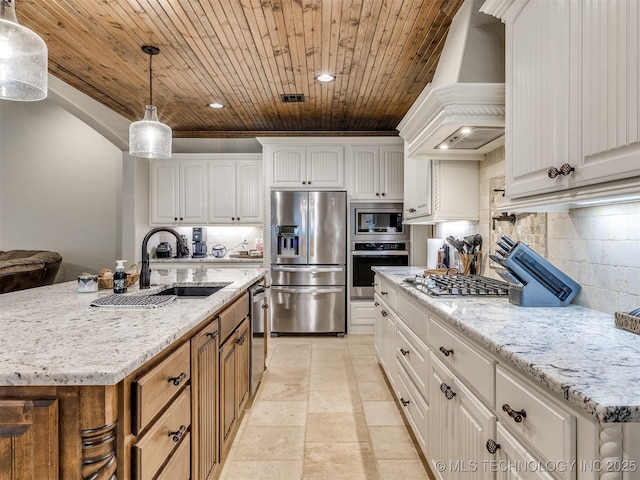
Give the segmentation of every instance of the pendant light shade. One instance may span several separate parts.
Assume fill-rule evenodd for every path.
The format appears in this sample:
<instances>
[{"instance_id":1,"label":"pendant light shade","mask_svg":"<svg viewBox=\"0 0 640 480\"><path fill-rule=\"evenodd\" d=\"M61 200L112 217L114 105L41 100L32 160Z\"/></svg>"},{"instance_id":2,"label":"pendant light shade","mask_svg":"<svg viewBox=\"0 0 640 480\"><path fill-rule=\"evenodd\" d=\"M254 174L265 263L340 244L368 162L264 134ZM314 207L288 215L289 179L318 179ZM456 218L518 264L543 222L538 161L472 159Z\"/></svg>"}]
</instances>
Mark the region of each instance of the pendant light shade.
<instances>
[{"instance_id":1,"label":"pendant light shade","mask_svg":"<svg viewBox=\"0 0 640 480\"><path fill-rule=\"evenodd\" d=\"M149 103L146 107L144 117L142 120L132 123L129 128L129 141L130 155L138 157L157 159L166 159L171 157L172 143L172 131L170 127L160 122L157 115L157 110L152 101L152 58L159 53L159 48L151 46L143 46L142 51L150 56L149 72L150 88Z\"/></svg>"},{"instance_id":2,"label":"pendant light shade","mask_svg":"<svg viewBox=\"0 0 640 480\"><path fill-rule=\"evenodd\" d=\"M19 101L33 101L45 99L47 95L47 54L47 47L43 39L34 32L25 27L18 24L15 11L15 0L0 0L0 99Z\"/></svg>"}]
</instances>

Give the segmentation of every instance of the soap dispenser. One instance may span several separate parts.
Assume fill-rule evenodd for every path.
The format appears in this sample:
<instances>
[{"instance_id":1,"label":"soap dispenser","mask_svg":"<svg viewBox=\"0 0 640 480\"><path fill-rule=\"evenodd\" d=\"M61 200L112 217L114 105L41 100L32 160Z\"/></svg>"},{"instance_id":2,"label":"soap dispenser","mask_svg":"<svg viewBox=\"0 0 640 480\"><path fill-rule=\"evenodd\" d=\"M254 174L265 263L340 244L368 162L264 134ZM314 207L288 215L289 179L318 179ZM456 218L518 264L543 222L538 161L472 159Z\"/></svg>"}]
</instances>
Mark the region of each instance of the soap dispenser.
<instances>
[{"instance_id":1,"label":"soap dispenser","mask_svg":"<svg viewBox=\"0 0 640 480\"><path fill-rule=\"evenodd\" d=\"M117 260L116 270L113 276L113 292L117 294L120 293L127 293L127 274L124 270L124 263L127 260Z\"/></svg>"}]
</instances>

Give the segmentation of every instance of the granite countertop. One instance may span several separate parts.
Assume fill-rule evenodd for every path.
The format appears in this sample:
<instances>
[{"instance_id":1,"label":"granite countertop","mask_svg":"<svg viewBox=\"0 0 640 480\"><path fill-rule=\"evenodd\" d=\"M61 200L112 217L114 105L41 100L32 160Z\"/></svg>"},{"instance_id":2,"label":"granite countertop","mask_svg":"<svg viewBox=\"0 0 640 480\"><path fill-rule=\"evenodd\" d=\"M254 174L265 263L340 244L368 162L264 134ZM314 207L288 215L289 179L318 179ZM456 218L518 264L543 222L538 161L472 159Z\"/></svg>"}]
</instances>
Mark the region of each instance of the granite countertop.
<instances>
[{"instance_id":1,"label":"granite countertop","mask_svg":"<svg viewBox=\"0 0 640 480\"><path fill-rule=\"evenodd\" d=\"M150 263L157 264L168 264L168 265L177 263L186 264L198 264L202 263L223 264L241 264L245 263L252 264L263 264L263 256L247 256L243 258L235 257L230 257L235 254L234 253L228 253L222 258L218 258L211 255L203 258L199 258L183 257L179 258L175 257L167 258L150 258Z\"/></svg>"},{"instance_id":2,"label":"granite countertop","mask_svg":"<svg viewBox=\"0 0 640 480\"><path fill-rule=\"evenodd\" d=\"M78 293L77 281L68 282L0 295L0 323L2 327L0 338L0 386L91 385L115 385L124 378L231 301L266 273L265 269L174 268L152 270L150 290L138 290L138 283L128 288L127 295L156 293L164 288L185 284L198 285L226 286L211 296L199 299L178 299L164 307L145 309L120 309L108 307L89 307L90 303L100 297L113 294L112 290L100 290L95 293Z\"/></svg>"},{"instance_id":3,"label":"granite countertop","mask_svg":"<svg viewBox=\"0 0 640 480\"><path fill-rule=\"evenodd\" d=\"M419 303L453 325L525 375L568 400L573 406L588 412L602 422L640 422L640 336L615 327L613 316L575 305L557 308L545 307L519 307L502 298L439 298L429 296L405 280L423 272L424 267L372 267L376 272L396 285Z\"/></svg>"}]
</instances>

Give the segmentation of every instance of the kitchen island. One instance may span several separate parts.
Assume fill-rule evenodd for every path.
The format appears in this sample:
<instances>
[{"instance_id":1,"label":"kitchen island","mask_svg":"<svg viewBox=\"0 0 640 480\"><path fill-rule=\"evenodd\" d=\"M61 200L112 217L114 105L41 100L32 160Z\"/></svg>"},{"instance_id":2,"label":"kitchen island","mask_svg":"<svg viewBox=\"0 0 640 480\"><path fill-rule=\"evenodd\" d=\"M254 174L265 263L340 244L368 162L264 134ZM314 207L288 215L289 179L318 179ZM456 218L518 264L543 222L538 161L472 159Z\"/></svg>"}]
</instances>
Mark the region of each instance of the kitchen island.
<instances>
[{"instance_id":1,"label":"kitchen island","mask_svg":"<svg viewBox=\"0 0 640 480\"><path fill-rule=\"evenodd\" d=\"M373 267L376 274L376 347L378 359L436 476L446 479L453 461L476 462L478 468L500 461L508 471L530 478L581 478L632 479L640 476L640 336L615 327L613 316L578 306L533 308L511 305L505 297L431 297L414 279L425 270L417 267ZM528 460L539 469L523 475ZM496 471L486 472L489 478L495 478Z\"/></svg>"},{"instance_id":2,"label":"kitchen island","mask_svg":"<svg viewBox=\"0 0 640 480\"><path fill-rule=\"evenodd\" d=\"M116 472L119 478L150 478L161 470L170 478L206 478L201 456L195 453L199 437L218 441L218 432L205 432L191 419L206 418L198 399L214 400L202 382L215 379L216 385L208 384L209 390L218 388L217 381L227 382L222 394L220 423L227 427L222 437L225 443L233 437L246 396L244 389L248 374L248 288L265 275L266 270L253 268L231 269L198 268L194 269L161 269L152 272L150 290L139 290L137 284L130 287L126 295L154 294L168 287L183 285L225 287L208 297L193 299L180 298L161 308L90 307L91 302L113 292L79 293L76 281L0 295L0 320L3 332L0 342L0 442L15 440L12 453L0 468L30 468L24 478L109 478ZM178 472L183 463L178 455L198 463L192 472ZM210 412L217 428L218 411ZM215 465L222 459L217 456L207 462ZM165 427L175 430L168 436Z\"/></svg>"}]
</instances>

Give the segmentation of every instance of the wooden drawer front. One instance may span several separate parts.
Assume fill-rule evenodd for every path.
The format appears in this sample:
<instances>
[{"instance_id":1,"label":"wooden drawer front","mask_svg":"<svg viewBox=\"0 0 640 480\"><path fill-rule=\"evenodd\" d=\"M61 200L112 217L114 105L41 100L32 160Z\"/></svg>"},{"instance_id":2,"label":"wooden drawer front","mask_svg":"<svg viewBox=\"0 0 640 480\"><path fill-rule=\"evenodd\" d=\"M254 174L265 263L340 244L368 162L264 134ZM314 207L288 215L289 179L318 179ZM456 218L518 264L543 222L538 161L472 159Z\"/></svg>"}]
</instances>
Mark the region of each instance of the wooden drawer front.
<instances>
[{"instance_id":1,"label":"wooden drawer front","mask_svg":"<svg viewBox=\"0 0 640 480\"><path fill-rule=\"evenodd\" d=\"M406 326L402 320L398 321L396 355L400 364L402 364L415 386L417 390L425 400L428 398L427 390L429 374L429 350L407 326Z\"/></svg>"},{"instance_id":2,"label":"wooden drawer front","mask_svg":"<svg viewBox=\"0 0 640 480\"><path fill-rule=\"evenodd\" d=\"M135 435L139 434L149 423L190 380L190 344L187 342L154 368L132 383L133 406L132 411L132 430Z\"/></svg>"},{"instance_id":3,"label":"wooden drawer front","mask_svg":"<svg viewBox=\"0 0 640 480\"><path fill-rule=\"evenodd\" d=\"M381 298L393 311L397 311L397 304L396 291L392 284L384 280L380 279L378 283L380 284L380 289L379 293Z\"/></svg>"},{"instance_id":4,"label":"wooden drawer front","mask_svg":"<svg viewBox=\"0 0 640 480\"><path fill-rule=\"evenodd\" d=\"M189 431L191 416L191 406L190 387L187 387L152 426L148 432L132 447L132 453L134 464L133 470L138 480L152 479L157 473L159 469L176 448L187 440L185 436Z\"/></svg>"},{"instance_id":5,"label":"wooden drawer front","mask_svg":"<svg viewBox=\"0 0 640 480\"><path fill-rule=\"evenodd\" d=\"M428 314L414 303L408 295L400 294L398 305L398 314L417 336L422 341L426 343L427 341L427 334Z\"/></svg>"},{"instance_id":6,"label":"wooden drawer front","mask_svg":"<svg viewBox=\"0 0 640 480\"><path fill-rule=\"evenodd\" d=\"M245 291L243 295L219 315L221 343L225 341L228 336L232 333L244 318L248 316L249 312L249 302L248 295Z\"/></svg>"},{"instance_id":7,"label":"wooden drawer front","mask_svg":"<svg viewBox=\"0 0 640 480\"><path fill-rule=\"evenodd\" d=\"M563 460L569 462L575 460L576 440L576 421L575 417L547 398L535 391L533 386L516 377L498 364L496 372L496 410L500 422L518 434L535 448L546 460L553 461ZM519 422L512 418L503 408L512 408L514 417L517 412L525 411ZM571 474L576 472L566 472L566 478L571 478Z\"/></svg>"},{"instance_id":8,"label":"wooden drawer front","mask_svg":"<svg viewBox=\"0 0 640 480\"><path fill-rule=\"evenodd\" d=\"M190 433L187 433L183 441L179 445L167 464L162 470L156 480L189 480L191 477L191 470L190 466L191 460L191 453L190 446L191 444Z\"/></svg>"},{"instance_id":9,"label":"wooden drawer front","mask_svg":"<svg viewBox=\"0 0 640 480\"><path fill-rule=\"evenodd\" d=\"M477 392L492 408L495 404L495 361L477 350L477 348L468 343L457 334L451 331L434 318L430 316L429 325L429 342L434 353L443 363L451 368L465 380L467 385Z\"/></svg>"},{"instance_id":10,"label":"wooden drawer front","mask_svg":"<svg viewBox=\"0 0 640 480\"><path fill-rule=\"evenodd\" d=\"M398 400L415 436L415 437L423 452L426 456L427 436L427 431L428 405L417 391L411 381L401 362L397 361L397 374L396 389L398 396Z\"/></svg>"}]
</instances>

